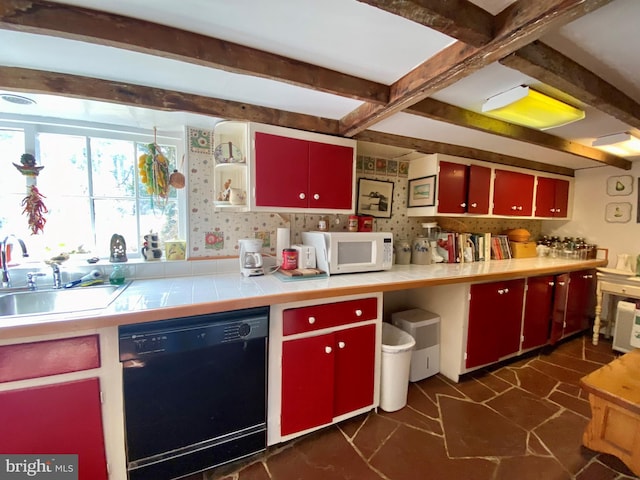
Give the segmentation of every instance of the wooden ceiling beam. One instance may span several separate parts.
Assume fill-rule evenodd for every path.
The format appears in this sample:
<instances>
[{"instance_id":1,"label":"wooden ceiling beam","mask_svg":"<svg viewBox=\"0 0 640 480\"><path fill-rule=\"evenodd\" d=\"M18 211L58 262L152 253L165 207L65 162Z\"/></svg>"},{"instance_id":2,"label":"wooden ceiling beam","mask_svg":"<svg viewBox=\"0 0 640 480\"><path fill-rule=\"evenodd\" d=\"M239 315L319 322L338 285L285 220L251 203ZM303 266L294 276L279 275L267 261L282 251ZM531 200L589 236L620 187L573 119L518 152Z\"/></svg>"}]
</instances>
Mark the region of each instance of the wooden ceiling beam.
<instances>
[{"instance_id":1,"label":"wooden ceiling beam","mask_svg":"<svg viewBox=\"0 0 640 480\"><path fill-rule=\"evenodd\" d=\"M234 73L250 75L376 104L386 104L389 99L389 86L314 65L214 38L138 19L42 0L0 0L0 28L9 30L46 35L118 48L223 70Z\"/></svg>"},{"instance_id":2,"label":"wooden ceiling beam","mask_svg":"<svg viewBox=\"0 0 640 480\"><path fill-rule=\"evenodd\" d=\"M368 130L356 134L353 138L357 140L381 144L410 149L426 154L437 153L445 154L504 165L519 167L532 170L568 176L574 176L574 170L569 168L524 159L473 148L408 137L401 136Z\"/></svg>"},{"instance_id":3,"label":"wooden ceiling beam","mask_svg":"<svg viewBox=\"0 0 640 480\"><path fill-rule=\"evenodd\" d=\"M500 60L501 64L519 71L563 92L635 128L640 129L640 104L603 79L564 55L543 43L537 41L522 48Z\"/></svg>"},{"instance_id":4,"label":"wooden ceiling beam","mask_svg":"<svg viewBox=\"0 0 640 480\"><path fill-rule=\"evenodd\" d=\"M488 12L467 0L449 0L445 2L441 0L358 0L359 2L368 4L402 17L427 27L467 44L479 47L487 44L493 38L493 23L494 17Z\"/></svg>"},{"instance_id":5,"label":"wooden ceiling beam","mask_svg":"<svg viewBox=\"0 0 640 480\"><path fill-rule=\"evenodd\" d=\"M542 131L498 120L476 112L438 101L432 98L426 98L405 110L405 112L458 126L472 129L532 144L585 158L627 170L631 170L632 162L628 160L603 151L558 137Z\"/></svg>"},{"instance_id":6,"label":"wooden ceiling beam","mask_svg":"<svg viewBox=\"0 0 640 480\"><path fill-rule=\"evenodd\" d=\"M493 41L482 47L475 47L459 42L453 44L420 65L400 79L391 86L391 96L388 105L378 105L367 102L341 119L341 135L352 136L378 122L410 106L488 65L510 54L548 32L565 24L610 2L612 0L537 0L533 2L526 0L518 0L495 17L495 31Z\"/></svg>"},{"instance_id":7,"label":"wooden ceiling beam","mask_svg":"<svg viewBox=\"0 0 640 480\"><path fill-rule=\"evenodd\" d=\"M167 111L181 111L226 119L251 121L333 135L338 134L338 121L324 118L220 99L144 86L87 77L21 68L0 66L0 89L29 93L52 94L68 97L100 101Z\"/></svg>"}]
</instances>

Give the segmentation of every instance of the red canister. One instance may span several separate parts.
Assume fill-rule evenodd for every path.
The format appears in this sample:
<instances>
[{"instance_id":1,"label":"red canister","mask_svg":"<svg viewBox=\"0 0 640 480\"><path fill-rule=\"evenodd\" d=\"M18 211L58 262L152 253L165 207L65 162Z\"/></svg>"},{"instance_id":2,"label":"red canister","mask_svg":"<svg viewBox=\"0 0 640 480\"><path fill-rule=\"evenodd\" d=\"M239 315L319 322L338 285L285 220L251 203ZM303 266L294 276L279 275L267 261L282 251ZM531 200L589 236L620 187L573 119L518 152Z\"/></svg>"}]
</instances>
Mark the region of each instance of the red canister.
<instances>
[{"instance_id":1,"label":"red canister","mask_svg":"<svg viewBox=\"0 0 640 480\"><path fill-rule=\"evenodd\" d=\"M371 232L373 228L373 217L371 216L358 216L358 231L361 232Z\"/></svg>"},{"instance_id":2,"label":"red canister","mask_svg":"<svg viewBox=\"0 0 640 480\"><path fill-rule=\"evenodd\" d=\"M297 268L298 262L298 251L294 249L283 249L282 254L283 255L281 268L284 270L292 270Z\"/></svg>"}]
</instances>

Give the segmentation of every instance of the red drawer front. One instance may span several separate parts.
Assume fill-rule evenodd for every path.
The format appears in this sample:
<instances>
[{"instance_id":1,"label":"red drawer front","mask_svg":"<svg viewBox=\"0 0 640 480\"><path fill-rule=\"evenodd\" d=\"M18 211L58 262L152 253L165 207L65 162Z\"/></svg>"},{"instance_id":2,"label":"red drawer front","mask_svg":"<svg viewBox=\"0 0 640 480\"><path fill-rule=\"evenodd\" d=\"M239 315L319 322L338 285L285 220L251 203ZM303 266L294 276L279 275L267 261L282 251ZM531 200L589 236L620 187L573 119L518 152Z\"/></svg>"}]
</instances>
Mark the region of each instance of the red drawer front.
<instances>
[{"instance_id":1,"label":"red drawer front","mask_svg":"<svg viewBox=\"0 0 640 480\"><path fill-rule=\"evenodd\" d=\"M0 382L6 382L40 377L90 369L100 367L99 338L96 333L95 335L10 345L0 346Z\"/></svg>"},{"instance_id":2,"label":"red drawer front","mask_svg":"<svg viewBox=\"0 0 640 480\"><path fill-rule=\"evenodd\" d=\"M298 308L288 309L283 312L283 333L285 336L312 331L358 322L370 320L377 318L377 298L362 299Z\"/></svg>"}]
</instances>

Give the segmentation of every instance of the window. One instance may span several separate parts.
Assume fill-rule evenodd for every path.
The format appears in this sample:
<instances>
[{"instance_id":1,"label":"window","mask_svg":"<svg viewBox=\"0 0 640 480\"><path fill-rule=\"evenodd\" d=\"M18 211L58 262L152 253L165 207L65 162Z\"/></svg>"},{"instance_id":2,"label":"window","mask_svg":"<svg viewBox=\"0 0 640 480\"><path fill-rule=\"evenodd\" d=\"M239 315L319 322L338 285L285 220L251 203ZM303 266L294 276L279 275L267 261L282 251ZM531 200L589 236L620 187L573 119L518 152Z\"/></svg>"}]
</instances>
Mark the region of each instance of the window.
<instances>
[{"instance_id":1,"label":"window","mask_svg":"<svg viewBox=\"0 0 640 480\"><path fill-rule=\"evenodd\" d=\"M150 231L158 232L161 239L185 238L185 229L184 200L175 188L170 189L168 198L162 199L150 195L141 180L138 170L138 157L147 151L153 137L139 134L29 125L18 128L5 128L0 125L0 150L4 161L0 166L0 231L4 235L12 233L25 240L31 257L45 259L63 252L87 252L100 257L108 257L111 235L118 233L127 241L127 253L133 258L139 255L144 235ZM38 164L44 167L37 178L37 186L48 209L44 231L37 235L31 235L21 203L27 192L27 180L11 163L19 164L22 153L35 150ZM170 173L176 168L181 138L158 138L157 143L168 160Z\"/></svg>"}]
</instances>

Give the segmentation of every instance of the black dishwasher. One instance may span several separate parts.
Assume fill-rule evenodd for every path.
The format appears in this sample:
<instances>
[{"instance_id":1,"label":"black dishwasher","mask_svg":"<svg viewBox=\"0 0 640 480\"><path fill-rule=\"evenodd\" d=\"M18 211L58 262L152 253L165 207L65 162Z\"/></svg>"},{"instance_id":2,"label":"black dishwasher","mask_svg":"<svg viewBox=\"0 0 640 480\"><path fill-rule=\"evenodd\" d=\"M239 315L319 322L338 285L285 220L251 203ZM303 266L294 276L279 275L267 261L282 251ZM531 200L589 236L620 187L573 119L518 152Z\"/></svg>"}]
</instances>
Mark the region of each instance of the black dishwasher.
<instances>
[{"instance_id":1,"label":"black dishwasher","mask_svg":"<svg viewBox=\"0 0 640 480\"><path fill-rule=\"evenodd\" d=\"M123 387L128 475L130 480L166 480L179 478L263 451L266 447L266 407L268 307L256 308L152 322L119 327L119 353L123 368Z\"/></svg>"}]
</instances>

